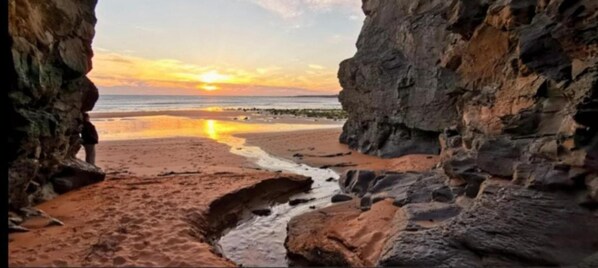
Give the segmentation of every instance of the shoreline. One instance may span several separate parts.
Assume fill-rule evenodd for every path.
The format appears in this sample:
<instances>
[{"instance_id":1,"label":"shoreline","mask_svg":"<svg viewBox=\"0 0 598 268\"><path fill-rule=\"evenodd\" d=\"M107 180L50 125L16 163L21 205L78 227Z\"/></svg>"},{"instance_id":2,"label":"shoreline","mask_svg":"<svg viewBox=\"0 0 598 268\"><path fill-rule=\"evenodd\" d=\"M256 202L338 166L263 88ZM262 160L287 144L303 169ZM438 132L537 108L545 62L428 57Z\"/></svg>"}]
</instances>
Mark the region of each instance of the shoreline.
<instances>
[{"instance_id":1,"label":"shoreline","mask_svg":"<svg viewBox=\"0 0 598 268\"><path fill-rule=\"evenodd\" d=\"M318 117L311 117L298 114L288 113L276 114L265 111L267 110L235 109L218 109L208 110L204 109L192 110L175 110L153 111L132 111L110 112L97 112L89 114L91 119L95 121L116 120L120 120L132 118L140 118L161 117L165 116L195 119L210 120L232 121L244 123L263 123L270 124L274 123L285 124L337 124L339 125L344 124L345 119Z\"/></svg>"}]
</instances>

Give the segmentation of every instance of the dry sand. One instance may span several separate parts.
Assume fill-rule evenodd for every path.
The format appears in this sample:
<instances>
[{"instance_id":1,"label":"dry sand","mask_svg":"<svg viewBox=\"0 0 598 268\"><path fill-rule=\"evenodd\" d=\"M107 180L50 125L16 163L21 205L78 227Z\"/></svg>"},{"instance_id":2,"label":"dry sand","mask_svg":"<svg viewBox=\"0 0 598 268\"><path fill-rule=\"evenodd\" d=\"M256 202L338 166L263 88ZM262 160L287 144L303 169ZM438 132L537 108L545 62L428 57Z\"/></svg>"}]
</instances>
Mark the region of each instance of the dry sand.
<instances>
[{"instance_id":1,"label":"dry sand","mask_svg":"<svg viewBox=\"0 0 598 268\"><path fill-rule=\"evenodd\" d=\"M133 175L138 176L155 176L173 173L178 174L193 174L198 172L211 173L226 171L241 173L255 171L255 165L243 157L231 154L228 146L221 144L209 139L199 138L161 138L155 139L126 140L101 142L97 147L97 157L96 164L101 167L111 177L116 176L120 177ZM85 153L81 150L77 156L83 159Z\"/></svg>"},{"instance_id":2,"label":"dry sand","mask_svg":"<svg viewBox=\"0 0 598 268\"><path fill-rule=\"evenodd\" d=\"M36 207L64 222L65 226L44 227L48 221L40 218L30 220L23 225L30 228L32 232L10 234L9 259L10 266L81 266L85 265L104 266L122 265L143 266L232 266L232 263L217 255L194 225L189 222L189 218L205 213L209 204L223 195L279 175L248 168L253 165L241 157L228 153L229 147L207 139L168 139L106 142L98 147L98 163L111 173L106 181L60 196ZM165 171L184 172L192 171L198 174L187 175L155 176Z\"/></svg>"}]
</instances>

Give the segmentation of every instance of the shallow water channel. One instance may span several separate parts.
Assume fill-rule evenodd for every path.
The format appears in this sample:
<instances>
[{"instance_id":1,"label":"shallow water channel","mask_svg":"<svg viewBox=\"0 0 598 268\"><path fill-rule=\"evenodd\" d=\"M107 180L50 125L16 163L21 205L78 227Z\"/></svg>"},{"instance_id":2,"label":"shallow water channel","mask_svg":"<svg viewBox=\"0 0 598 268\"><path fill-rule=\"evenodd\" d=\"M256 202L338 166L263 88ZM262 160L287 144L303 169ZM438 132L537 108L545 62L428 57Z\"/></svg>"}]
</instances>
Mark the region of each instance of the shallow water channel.
<instances>
[{"instance_id":1,"label":"shallow water channel","mask_svg":"<svg viewBox=\"0 0 598 268\"><path fill-rule=\"evenodd\" d=\"M243 266L278 267L288 266L289 262L284 244L287 234L287 224L292 217L311 211L313 207L320 208L330 204L330 198L338 188L337 180L339 176L334 170L317 168L272 156L257 146L247 146L244 139L230 136L219 141L231 146L231 152L248 158L262 168L273 171L279 171L311 177L313 181L311 192L295 194L289 199L307 199L312 201L292 206L287 202L280 204L263 204L258 208L270 208L271 214L267 216L254 216L224 233L218 242L222 254L236 263ZM330 178L334 178L334 181L326 181Z\"/></svg>"},{"instance_id":2,"label":"shallow water channel","mask_svg":"<svg viewBox=\"0 0 598 268\"><path fill-rule=\"evenodd\" d=\"M267 216L252 216L226 231L217 243L223 255L240 265L247 266L267 266L274 267L289 266L289 262L284 244L287 234L286 230L287 224L291 218L311 210L312 206L319 208L330 204L330 198L338 188L337 180L339 175L331 169L325 169L317 168L273 156L256 146L249 146L245 144L245 139L232 136L239 133L271 132L316 129L341 127L339 124L290 124L268 123L249 123L234 121L201 119L171 116L146 116L138 117L95 119L94 122L104 140L139 139L173 137L199 137L208 138L230 146L232 153L246 157L258 166L266 170L295 174L311 177L313 181L312 188L309 192L294 195L289 199L314 199L309 202L291 206L287 203L277 203L273 200L269 203L248 205L248 210L259 208L267 208L271 210L271 214ZM326 182L331 177L336 180Z\"/></svg>"}]
</instances>

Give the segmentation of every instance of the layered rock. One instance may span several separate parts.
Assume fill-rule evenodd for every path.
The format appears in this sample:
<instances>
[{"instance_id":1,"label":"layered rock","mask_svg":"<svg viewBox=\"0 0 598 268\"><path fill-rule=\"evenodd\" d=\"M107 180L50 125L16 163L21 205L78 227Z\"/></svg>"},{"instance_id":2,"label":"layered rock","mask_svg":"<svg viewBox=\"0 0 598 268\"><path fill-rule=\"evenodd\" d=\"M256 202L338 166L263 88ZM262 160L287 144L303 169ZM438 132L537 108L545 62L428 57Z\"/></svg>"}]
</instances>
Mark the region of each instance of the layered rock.
<instances>
[{"instance_id":1,"label":"layered rock","mask_svg":"<svg viewBox=\"0 0 598 268\"><path fill-rule=\"evenodd\" d=\"M8 134L8 146L9 206L15 210L28 205L56 174L74 166L80 166L93 173L92 180L103 179L103 173L97 168L74 159L76 153L79 149L79 135L81 126L82 112L91 111L98 97L98 90L85 75L92 69L91 59L93 55L91 46L96 20L94 11L97 0L57 0L45 1L23 0L8 0L9 30L7 53L10 61L8 98L9 102L7 108L9 121Z\"/></svg>"},{"instance_id":2,"label":"layered rock","mask_svg":"<svg viewBox=\"0 0 598 268\"><path fill-rule=\"evenodd\" d=\"M339 181L342 191L360 199L361 210L366 211L381 200L391 199L399 209L394 220L396 231L387 241L375 264L383 266L501 266L594 265L598 250L598 201L596 197L598 160L598 2L590 0L452 0L400 0L395 1L365 0L363 6L366 17L357 45L358 51L354 57L341 63L339 77L343 90L339 97L349 117L339 140L362 152L388 158L417 153L440 153L441 164L429 172L350 171ZM319 249L321 245L310 245L310 250ZM342 260L357 265L363 260L354 261ZM309 256L308 251L292 253ZM326 241L327 233L319 240Z\"/></svg>"},{"instance_id":3,"label":"layered rock","mask_svg":"<svg viewBox=\"0 0 598 268\"><path fill-rule=\"evenodd\" d=\"M393 1L365 0L363 6L366 17L357 45L358 50L355 56L341 63L339 77L342 87L340 100L349 116L340 140L356 150L385 157L393 157L414 153L439 153L441 145L437 137L448 129L462 137L466 147L471 148L479 137L506 135L511 138L531 140L535 137L549 137L562 143L568 140L575 141L574 147L596 148L596 117L597 53L596 1L531 0L521 1L492 1L488 0L456 1L429 0L425 1Z\"/></svg>"}]
</instances>

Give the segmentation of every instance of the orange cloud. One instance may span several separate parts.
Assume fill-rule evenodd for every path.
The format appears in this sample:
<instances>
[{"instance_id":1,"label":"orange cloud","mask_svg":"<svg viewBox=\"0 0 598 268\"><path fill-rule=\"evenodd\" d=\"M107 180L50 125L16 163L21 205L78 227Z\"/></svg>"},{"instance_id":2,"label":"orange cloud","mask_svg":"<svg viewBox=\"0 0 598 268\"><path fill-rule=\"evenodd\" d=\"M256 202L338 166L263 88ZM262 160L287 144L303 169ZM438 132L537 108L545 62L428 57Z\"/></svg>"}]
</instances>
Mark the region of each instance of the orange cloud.
<instances>
[{"instance_id":1,"label":"orange cloud","mask_svg":"<svg viewBox=\"0 0 598 268\"><path fill-rule=\"evenodd\" d=\"M239 93L248 94L247 89L254 88L278 88L301 89L328 94L335 93L340 89L334 68L328 68L315 64L310 64L302 69L294 67L284 67L276 66L256 67L252 69L243 69L226 66L201 66L171 59L150 59L112 52L104 50L97 51L93 59L94 67L89 77L100 87L153 88L162 90L166 88L177 89L192 89L207 93L214 91L238 89Z\"/></svg>"}]
</instances>

